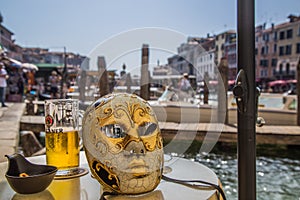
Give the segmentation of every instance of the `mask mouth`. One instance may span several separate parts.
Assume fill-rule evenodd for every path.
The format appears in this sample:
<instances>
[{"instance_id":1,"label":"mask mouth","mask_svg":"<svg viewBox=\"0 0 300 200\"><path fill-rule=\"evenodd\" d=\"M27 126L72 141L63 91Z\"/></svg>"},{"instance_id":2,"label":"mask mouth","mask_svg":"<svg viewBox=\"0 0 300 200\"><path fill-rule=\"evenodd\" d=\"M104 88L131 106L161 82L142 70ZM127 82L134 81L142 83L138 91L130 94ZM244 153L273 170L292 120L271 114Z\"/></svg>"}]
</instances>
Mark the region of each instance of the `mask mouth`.
<instances>
[{"instance_id":1,"label":"mask mouth","mask_svg":"<svg viewBox=\"0 0 300 200\"><path fill-rule=\"evenodd\" d=\"M142 178L147 176L151 173L149 173L149 168L146 164L144 160L140 159L133 159L129 164L127 168L127 171L131 174L136 178Z\"/></svg>"}]
</instances>

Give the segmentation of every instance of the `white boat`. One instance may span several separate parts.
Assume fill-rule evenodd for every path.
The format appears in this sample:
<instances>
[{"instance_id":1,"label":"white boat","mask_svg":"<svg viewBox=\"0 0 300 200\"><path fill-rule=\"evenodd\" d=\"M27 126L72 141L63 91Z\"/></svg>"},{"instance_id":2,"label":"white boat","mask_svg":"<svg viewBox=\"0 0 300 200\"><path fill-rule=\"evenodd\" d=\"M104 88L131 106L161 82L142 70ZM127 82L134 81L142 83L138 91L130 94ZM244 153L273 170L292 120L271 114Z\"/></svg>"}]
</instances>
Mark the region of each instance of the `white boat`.
<instances>
[{"instance_id":1,"label":"white boat","mask_svg":"<svg viewBox=\"0 0 300 200\"><path fill-rule=\"evenodd\" d=\"M213 123L218 121L218 116L219 114L217 102L217 98L211 99L209 100L208 104L203 104L201 100L191 96L180 100L179 96L172 90L167 89L157 101L149 101L155 112L159 122L173 122L180 123L178 122L201 123ZM268 93L262 93L259 98L258 116L264 118L266 125L296 125L297 120L296 103L297 95L287 95ZM233 94L229 92L228 95L228 124L237 124L237 108Z\"/></svg>"}]
</instances>

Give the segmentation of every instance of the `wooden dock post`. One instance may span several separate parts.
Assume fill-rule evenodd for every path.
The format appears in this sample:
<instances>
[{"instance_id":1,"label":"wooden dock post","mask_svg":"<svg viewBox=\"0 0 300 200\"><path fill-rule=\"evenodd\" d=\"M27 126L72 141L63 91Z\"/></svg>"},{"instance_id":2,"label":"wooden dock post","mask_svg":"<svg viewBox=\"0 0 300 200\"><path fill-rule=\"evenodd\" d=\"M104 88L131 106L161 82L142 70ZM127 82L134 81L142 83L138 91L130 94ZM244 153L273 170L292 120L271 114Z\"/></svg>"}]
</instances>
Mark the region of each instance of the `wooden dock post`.
<instances>
[{"instance_id":1,"label":"wooden dock post","mask_svg":"<svg viewBox=\"0 0 300 200\"><path fill-rule=\"evenodd\" d=\"M87 71L83 70L82 69L80 79L79 92L80 90L79 96L79 100L83 102L85 102L85 93L86 79L86 75L87 77L86 72Z\"/></svg>"},{"instance_id":2,"label":"wooden dock post","mask_svg":"<svg viewBox=\"0 0 300 200\"><path fill-rule=\"evenodd\" d=\"M98 64L99 80L99 93L100 97L101 97L109 93L109 87L108 74L106 68L106 64L104 56L99 56L98 59L97 66Z\"/></svg>"},{"instance_id":3,"label":"wooden dock post","mask_svg":"<svg viewBox=\"0 0 300 200\"><path fill-rule=\"evenodd\" d=\"M227 59L223 57L221 60L220 64L218 67L221 77L222 81L221 79L218 83L218 122L228 124L228 102L227 98L228 84L228 64ZM224 89L223 91L223 87L224 85ZM224 93L225 91L225 95Z\"/></svg>"},{"instance_id":4,"label":"wooden dock post","mask_svg":"<svg viewBox=\"0 0 300 200\"><path fill-rule=\"evenodd\" d=\"M128 73L126 75L126 84L125 82L126 86L126 91L127 93L131 93L131 88L132 82L131 75L132 74Z\"/></svg>"},{"instance_id":5,"label":"wooden dock post","mask_svg":"<svg viewBox=\"0 0 300 200\"><path fill-rule=\"evenodd\" d=\"M142 61L141 72L140 89L140 97L141 97L146 100L149 100L150 98L150 74L148 69L149 65L149 45L147 44L143 44L142 49Z\"/></svg>"},{"instance_id":6,"label":"wooden dock post","mask_svg":"<svg viewBox=\"0 0 300 200\"><path fill-rule=\"evenodd\" d=\"M204 104L208 104L209 94L209 90L207 85L209 84L207 84L209 81L209 77L208 72L205 72L204 77L204 93L203 102Z\"/></svg>"}]
</instances>

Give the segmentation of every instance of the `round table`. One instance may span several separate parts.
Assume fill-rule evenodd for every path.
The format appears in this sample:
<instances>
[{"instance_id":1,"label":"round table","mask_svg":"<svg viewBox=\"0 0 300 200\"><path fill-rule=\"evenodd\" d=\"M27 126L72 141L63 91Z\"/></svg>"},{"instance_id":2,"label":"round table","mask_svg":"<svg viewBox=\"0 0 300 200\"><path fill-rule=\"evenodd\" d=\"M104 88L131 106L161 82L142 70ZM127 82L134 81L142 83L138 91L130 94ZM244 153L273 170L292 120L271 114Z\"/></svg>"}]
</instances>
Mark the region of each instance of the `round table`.
<instances>
[{"instance_id":1,"label":"round table","mask_svg":"<svg viewBox=\"0 0 300 200\"><path fill-rule=\"evenodd\" d=\"M5 176L8 166L7 162L2 162L0 165L0 200L9 200L11 199L16 200L20 199L24 200L28 199L33 200L37 199L50 200L58 200L62 199L67 200L99 200L101 195L101 187L97 180L91 177L91 173L77 178L58 180L54 180L46 190L36 194L26 195L22 195L14 192L7 182ZM216 190L206 190L196 189L179 184L163 180L162 180L156 189L152 192L141 195L115 196L108 199L120 199L124 200L131 199L156 199L158 200L163 199L167 200L182 199L218 199ZM219 183L218 179L215 173L204 165L186 159L165 155L165 161L164 165L166 170L164 175L175 179L188 180L201 180L218 185ZM38 164L46 164L46 159L45 154L41 156L31 157L27 158L30 162ZM80 152L80 166L89 169L87 161L84 152Z\"/></svg>"}]
</instances>

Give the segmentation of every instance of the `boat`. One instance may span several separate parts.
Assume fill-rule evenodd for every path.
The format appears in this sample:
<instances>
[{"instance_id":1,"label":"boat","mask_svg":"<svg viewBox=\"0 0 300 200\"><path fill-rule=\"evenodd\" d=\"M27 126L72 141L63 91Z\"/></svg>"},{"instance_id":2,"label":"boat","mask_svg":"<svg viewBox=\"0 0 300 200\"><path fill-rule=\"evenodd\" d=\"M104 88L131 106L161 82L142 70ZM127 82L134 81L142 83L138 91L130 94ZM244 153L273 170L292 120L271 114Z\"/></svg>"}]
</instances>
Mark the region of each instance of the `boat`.
<instances>
[{"instance_id":1,"label":"boat","mask_svg":"<svg viewBox=\"0 0 300 200\"><path fill-rule=\"evenodd\" d=\"M218 116L220 112L218 110L218 102L216 94L211 94L209 99L208 104L203 104L203 102L199 96L187 96L184 98L180 98L180 94L177 93L178 91L168 88L167 87L161 97L154 101L149 101L155 112L159 122L192 123L213 123L218 122ZM285 95L276 93L260 93L258 105L258 117L262 117L267 125L297 125L297 114L296 110L297 100L297 95ZM237 124L237 107L235 99L232 92L228 92L227 96L228 124Z\"/></svg>"}]
</instances>

